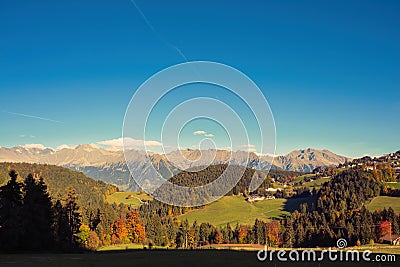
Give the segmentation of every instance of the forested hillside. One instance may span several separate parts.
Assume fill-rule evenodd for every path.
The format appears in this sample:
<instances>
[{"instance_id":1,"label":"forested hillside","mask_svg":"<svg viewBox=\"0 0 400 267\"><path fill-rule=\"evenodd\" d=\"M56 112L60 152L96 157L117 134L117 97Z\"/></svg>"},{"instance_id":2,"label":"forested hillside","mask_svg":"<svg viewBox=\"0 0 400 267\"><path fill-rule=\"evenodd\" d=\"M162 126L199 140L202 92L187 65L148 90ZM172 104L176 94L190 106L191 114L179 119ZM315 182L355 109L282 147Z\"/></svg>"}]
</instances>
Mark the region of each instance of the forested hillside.
<instances>
[{"instance_id":1,"label":"forested hillside","mask_svg":"<svg viewBox=\"0 0 400 267\"><path fill-rule=\"evenodd\" d=\"M8 174L10 170L16 170L20 178L22 179L26 178L28 174L32 174L38 177L42 177L47 185L50 195L53 199L60 200L64 197L67 192L68 188L73 188L78 195L78 204L82 206L98 206L105 202L106 196L118 190L118 188L114 186L101 181L97 181L90 178L81 173L62 167L52 165L48 165L24 163L0 163L0 185L5 184L9 179Z\"/></svg>"}]
</instances>

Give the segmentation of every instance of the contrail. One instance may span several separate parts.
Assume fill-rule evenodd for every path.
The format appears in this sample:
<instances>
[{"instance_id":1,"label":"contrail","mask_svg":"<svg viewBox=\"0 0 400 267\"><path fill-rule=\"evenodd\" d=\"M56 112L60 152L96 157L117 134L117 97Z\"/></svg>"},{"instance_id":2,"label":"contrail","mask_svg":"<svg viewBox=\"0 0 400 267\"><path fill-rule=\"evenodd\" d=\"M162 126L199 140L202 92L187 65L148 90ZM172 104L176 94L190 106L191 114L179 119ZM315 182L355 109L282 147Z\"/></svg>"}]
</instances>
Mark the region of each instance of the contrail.
<instances>
[{"instance_id":1,"label":"contrail","mask_svg":"<svg viewBox=\"0 0 400 267\"><path fill-rule=\"evenodd\" d=\"M188 58L187 58L181 50L176 46L167 40L161 35L156 31L154 27L147 18L139 7L134 0L130 0L130 2L134 5L138 12L141 16L144 21L147 25L157 37L159 39L165 44L173 49L187 62L189 62Z\"/></svg>"},{"instance_id":2,"label":"contrail","mask_svg":"<svg viewBox=\"0 0 400 267\"><path fill-rule=\"evenodd\" d=\"M61 121L55 120L48 118L47 118L31 115L21 113L17 113L8 111L5 111L3 110L4 113L12 114L13 115L20 116L24 117L37 119L47 121L58 123L62 123Z\"/></svg>"}]
</instances>

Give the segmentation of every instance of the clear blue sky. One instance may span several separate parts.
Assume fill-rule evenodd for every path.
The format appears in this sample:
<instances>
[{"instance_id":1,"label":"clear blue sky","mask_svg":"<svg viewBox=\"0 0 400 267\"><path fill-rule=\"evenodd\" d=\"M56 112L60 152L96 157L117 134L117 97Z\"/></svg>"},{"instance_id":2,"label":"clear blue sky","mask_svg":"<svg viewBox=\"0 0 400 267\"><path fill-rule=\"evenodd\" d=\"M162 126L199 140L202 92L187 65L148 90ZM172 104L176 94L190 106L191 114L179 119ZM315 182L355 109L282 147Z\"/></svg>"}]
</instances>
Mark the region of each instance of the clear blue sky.
<instances>
[{"instance_id":1,"label":"clear blue sky","mask_svg":"<svg viewBox=\"0 0 400 267\"><path fill-rule=\"evenodd\" d=\"M124 112L135 89L150 76L164 68L184 61L182 57L168 42L179 48L189 60L209 60L228 64L244 72L258 84L268 100L275 117L277 133L277 154L284 154L294 149L314 147L353 157L365 154L379 155L400 149L400 1L149 1L139 0L135 1L155 30L151 29L130 0L109 1L93 0L34 1L2 0L0 4L0 141L1 146L11 146L28 143L38 143L54 147L63 144L91 143L120 137ZM14 113L51 119L47 120L18 115Z\"/></svg>"}]
</instances>

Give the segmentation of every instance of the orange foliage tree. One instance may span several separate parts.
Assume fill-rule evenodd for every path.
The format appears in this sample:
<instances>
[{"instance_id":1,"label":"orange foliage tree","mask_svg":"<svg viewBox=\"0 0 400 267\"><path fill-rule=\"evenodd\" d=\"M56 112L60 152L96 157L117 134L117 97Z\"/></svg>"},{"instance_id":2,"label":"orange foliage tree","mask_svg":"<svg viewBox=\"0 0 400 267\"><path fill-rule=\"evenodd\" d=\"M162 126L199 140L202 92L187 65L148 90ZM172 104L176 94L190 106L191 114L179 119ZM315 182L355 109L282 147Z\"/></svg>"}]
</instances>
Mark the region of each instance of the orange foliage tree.
<instances>
[{"instance_id":1,"label":"orange foliage tree","mask_svg":"<svg viewBox=\"0 0 400 267\"><path fill-rule=\"evenodd\" d=\"M146 237L145 227L142 222L137 211L135 210L131 210L125 215L127 216L122 215L119 217L117 219L111 226L112 243L136 243L143 242Z\"/></svg>"},{"instance_id":2,"label":"orange foliage tree","mask_svg":"<svg viewBox=\"0 0 400 267\"><path fill-rule=\"evenodd\" d=\"M387 221L384 221L380 223L377 230L378 232L378 236L382 237L383 236L387 234L390 234L392 230L391 222Z\"/></svg>"},{"instance_id":3,"label":"orange foliage tree","mask_svg":"<svg viewBox=\"0 0 400 267\"><path fill-rule=\"evenodd\" d=\"M129 241L129 239L128 234L129 236L128 230L126 226L126 220L125 216L121 215L122 216L118 217L114 223L113 222L111 226L112 232L112 243L128 243Z\"/></svg>"},{"instance_id":4,"label":"orange foliage tree","mask_svg":"<svg viewBox=\"0 0 400 267\"><path fill-rule=\"evenodd\" d=\"M131 210L126 216L126 226L128 233L128 235L130 242L134 243L143 242L146 236L145 227L141 221L141 220L137 211L135 210Z\"/></svg>"},{"instance_id":5,"label":"orange foliage tree","mask_svg":"<svg viewBox=\"0 0 400 267\"><path fill-rule=\"evenodd\" d=\"M238 239L238 243L242 244L246 243L246 239L248 232L247 227L244 225L240 225L238 230L237 233Z\"/></svg>"},{"instance_id":6,"label":"orange foliage tree","mask_svg":"<svg viewBox=\"0 0 400 267\"><path fill-rule=\"evenodd\" d=\"M273 221L266 224L266 234L267 240L271 245L278 246L281 244L280 227L280 222L278 221Z\"/></svg>"}]
</instances>

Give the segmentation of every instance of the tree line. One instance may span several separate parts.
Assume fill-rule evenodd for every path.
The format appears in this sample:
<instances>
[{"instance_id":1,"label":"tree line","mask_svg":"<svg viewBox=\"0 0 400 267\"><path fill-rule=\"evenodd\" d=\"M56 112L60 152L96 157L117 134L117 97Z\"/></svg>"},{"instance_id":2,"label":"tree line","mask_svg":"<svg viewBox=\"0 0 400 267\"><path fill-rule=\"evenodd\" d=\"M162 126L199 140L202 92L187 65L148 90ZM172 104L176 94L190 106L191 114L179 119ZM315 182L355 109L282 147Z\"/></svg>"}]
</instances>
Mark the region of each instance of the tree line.
<instances>
[{"instance_id":1,"label":"tree line","mask_svg":"<svg viewBox=\"0 0 400 267\"><path fill-rule=\"evenodd\" d=\"M74 191L72 190L67 193L63 202L59 201L53 204L50 196L47 190L47 186L44 182L43 178L37 178L30 174L25 178L23 182L18 181L18 173L12 169L9 173L10 179L6 184L0 188L0 245L3 250L43 250L62 249L69 250L76 246L77 241L75 238L81 224L81 220L77 205Z\"/></svg>"},{"instance_id":2,"label":"tree line","mask_svg":"<svg viewBox=\"0 0 400 267\"><path fill-rule=\"evenodd\" d=\"M114 243L127 242L143 242L145 237L145 229L136 210L130 210L126 205L110 205L106 203L100 203L96 209L92 208L90 204L82 209L78 204L79 194L70 186L62 198L56 200L51 198L46 184L41 176L29 174L23 180L14 169L8 173L10 178L6 184L0 187L0 249L7 251L70 251L86 249L94 250L100 246Z\"/></svg>"}]
</instances>

